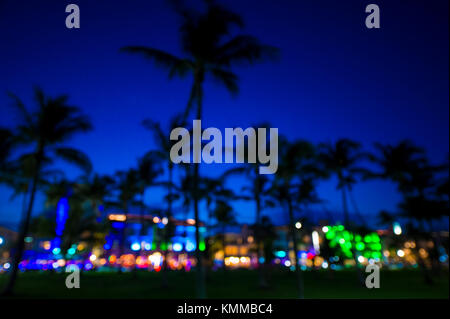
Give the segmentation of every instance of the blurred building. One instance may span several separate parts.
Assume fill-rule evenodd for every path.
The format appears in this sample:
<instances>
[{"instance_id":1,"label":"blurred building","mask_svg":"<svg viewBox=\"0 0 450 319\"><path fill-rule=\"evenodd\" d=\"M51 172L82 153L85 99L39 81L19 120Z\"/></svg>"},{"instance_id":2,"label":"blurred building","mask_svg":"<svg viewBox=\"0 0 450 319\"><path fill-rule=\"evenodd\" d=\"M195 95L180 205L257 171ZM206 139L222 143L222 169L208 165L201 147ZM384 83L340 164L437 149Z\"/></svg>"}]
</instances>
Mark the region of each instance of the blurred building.
<instances>
[{"instance_id":1,"label":"blurred building","mask_svg":"<svg viewBox=\"0 0 450 319\"><path fill-rule=\"evenodd\" d=\"M13 246L17 239L18 235L17 231L11 229L0 225L0 264L4 263L5 262L9 259L10 254L10 250Z\"/></svg>"}]
</instances>

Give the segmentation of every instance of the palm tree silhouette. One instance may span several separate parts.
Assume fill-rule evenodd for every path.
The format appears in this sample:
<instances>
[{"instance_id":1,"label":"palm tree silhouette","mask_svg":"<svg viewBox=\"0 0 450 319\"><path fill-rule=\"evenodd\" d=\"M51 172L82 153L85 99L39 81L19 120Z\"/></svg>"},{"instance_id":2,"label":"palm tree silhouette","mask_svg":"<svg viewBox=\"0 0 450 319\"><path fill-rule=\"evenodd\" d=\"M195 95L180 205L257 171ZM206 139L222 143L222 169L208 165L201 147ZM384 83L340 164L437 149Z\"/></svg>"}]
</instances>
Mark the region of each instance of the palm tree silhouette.
<instances>
[{"instance_id":1,"label":"palm tree silhouette","mask_svg":"<svg viewBox=\"0 0 450 319\"><path fill-rule=\"evenodd\" d=\"M369 174L368 170L359 165L362 160L368 157L368 155L361 151L361 145L357 142L347 139L340 139L333 144L331 143L323 143L319 145L321 152L320 157L329 173L336 175L338 182L337 189L342 191L342 201L344 217L344 223L346 227L350 227L351 222L349 214L347 196L351 191L353 186L357 181L357 176L366 176Z\"/></svg>"},{"instance_id":2,"label":"palm tree silhouette","mask_svg":"<svg viewBox=\"0 0 450 319\"><path fill-rule=\"evenodd\" d=\"M139 193L139 176L137 170L133 168L123 171L119 171L115 173L116 179L116 189L118 192L117 198L118 202L115 204L123 209L125 214L129 214L130 205L136 204L136 197ZM126 228L128 218L124 222L124 226L121 231L121 235L119 248L120 250L119 254L121 257L124 253L124 251L126 240L126 234L127 230ZM121 263L119 266L119 273L123 272Z\"/></svg>"},{"instance_id":3,"label":"palm tree silhouette","mask_svg":"<svg viewBox=\"0 0 450 319\"><path fill-rule=\"evenodd\" d=\"M159 184L167 187L167 194L165 198L167 202L167 209L166 216L168 221L164 230L164 240L167 244L174 231L174 227L172 218L173 204L177 197L174 191L175 186L173 177L174 169L174 164L170 158L170 151L175 141L170 140L170 133L175 128L184 126L184 122L179 114L171 119L167 130L163 129L160 124L160 123L147 119L143 121L143 126L152 132L157 148L158 149L149 151L145 156L152 158L160 163L166 171L168 176L167 181ZM168 287L167 270L168 270L167 263L167 250L165 250L162 268L162 287Z\"/></svg>"},{"instance_id":4,"label":"palm tree silhouette","mask_svg":"<svg viewBox=\"0 0 450 319\"><path fill-rule=\"evenodd\" d=\"M349 213L347 197L351 194L353 186L357 181L359 177L367 177L370 173L367 169L360 166L362 160L369 158L369 155L361 150L362 147L360 143L347 139L339 139L334 144L330 143L323 143L319 145L320 151L321 162L325 165L326 170L337 177L338 181L337 189L342 192L342 201L344 217L344 226L350 231L354 231L357 227L351 221ZM359 268L359 263L356 254L355 245L351 237L352 254L354 259L359 281L362 286L364 282L363 276Z\"/></svg>"},{"instance_id":5,"label":"palm tree silhouette","mask_svg":"<svg viewBox=\"0 0 450 319\"><path fill-rule=\"evenodd\" d=\"M264 257L264 262L259 265L264 267L268 264L273 260L274 254L274 242L277 238L277 234L274 226L272 222L268 216L262 216L260 223L258 226L261 238L262 246L263 248L261 257Z\"/></svg>"},{"instance_id":6,"label":"palm tree silhouette","mask_svg":"<svg viewBox=\"0 0 450 319\"><path fill-rule=\"evenodd\" d=\"M230 203L230 202L239 198L233 191L225 186L225 176L222 175L216 178L208 177L203 176L200 180L200 184L198 189L200 199L205 201L207 211L208 211L208 221L204 223L206 228L210 229L214 227L209 220L210 219L215 219L218 223L215 227L224 230L225 226L235 223L234 217L235 213L230 205L231 210L226 212L224 210L229 209L223 205ZM191 191L192 193L195 189L193 187ZM222 245L225 242L221 241ZM220 236L221 239L224 239Z\"/></svg>"},{"instance_id":7,"label":"palm tree silhouette","mask_svg":"<svg viewBox=\"0 0 450 319\"><path fill-rule=\"evenodd\" d=\"M412 223L410 223L410 232L416 240L416 246L414 251L420 267L424 276L425 282L431 284L433 281L423 258L419 252L419 247L421 239L430 239L435 242L434 249L437 249L437 243L431 235L432 229L432 221L437 220L448 214L448 198L441 197L440 193L445 187L445 181L440 184L436 178L436 174L446 168L445 166L439 166L431 165L425 155L425 151L421 148L414 145L411 141L405 140L393 146L389 145L376 144L377 153L371 156L372 161L378 165L381 171L373 173L371 177L388 179L396 183L398 191L404 196L398 206L401 212L398 215L408 218ZM419 226L418 229L414 229L414 223Z\"/></svg>"},{"instance_id":8,"label":"palm tree silhouette","mask_svg":"<svg viewBox=\"0 0 450 319\"><path fill-rule=\"evenodd\" d=\"M317 154L314 146L308 142L302 140L289 143L285 138L281 138L279 144L279 166L270 191L272 196L282 207L286 207L288 212L290 238L293 244L293 250L297 282L298 294L298 298L304 298L304 291L302 274L297 252L298 246L297 232L295 226L296 221L295 216L295 212L300 210L310 204L319 202L315 189L315 184L318 178L325 174L317 165Z\"/></svg>"},{"instance_id":9,"label":"palm tree silhouette","mask_svg":"<svg viewBox=\"0 0 450 319\"><path fill-rule=\"evenodd\" d=\"M146 58L155 61L157 65L168 70L170 78L177 76L183 77L190 73L193 77L193 82L185 111L185 118L187 118L195 105L196 109L195 118L201 120L203 103L203 87L206 76L210 76L214 80L221 84L233 95L238 93L238 77L230 68L236 64L251 63L276 56L277 50L273 47L264 45L255 37L248 35L242 35L232 36L230 30L235 26L242 28L243 22L240 16L217 4L213 1L205 1L206 11L201 13L186 7L181 2L175 1L175 10L181 18L181 25L179 29L184 57L179 57L155 48L139 46L131 46L123 47L121 51L140 54ZM199 193L197 189L194 193L193 203L196 226L195 234L197 245L196 250L197 264L197 294L200 299L206 297L205 277L203 271L201 251L198 246L200 237L199 228ZM194 151L194 186L198 184L199 178L199 162L198 153Z\"/></svg>"},{"instance_id":10,"label":"palm tree silhouette","mask_svg":"<svg viewBox=\"0 0 450 319\"><path fill-rule=\"evenodd\" d=\"M264 270L262 266L263 264L260 260L264 253L263 238L261 224L261 214L265 206L266 206L265 199L269 194L269 178L265 175L259 174L259 168L261 164L258 160L256 163L248 163L238 167L227 170L223 177L227 178L236 175L244 175L249 180L250 184L242 188L243 195L239 195L239 199L255 201L255 223L254 228L257 258L258 274L259 279L258 284L260 288L264 288L268 287ZM270 129L270 124L266 123L259 123L261 124L251 126L254 127ZM256 143L256 153L259 154L259 143Z\"/></svg>"},{"instance_id":11,"label":"palm tree silhouette","mask_svg":"<svg viewBox=\"0 0 450 319\"><path fill-rule=\"evenodd\" d=\"M268 286L262 266L263 264L260 260L264 253L263 239L261 225L261 214L265 206L267 206L265 200L269 195L270 179L265 175L259 174L259 167L258 163L253 164L249 163L240 167L230 169L224 174L227 178L236 174L243 175L248 179L250 183L241 189L241 195L237 198L248 201L253 201L255 204L255 219L254 230L255 238L258 269L258 284L260 288L265 288Z\"/></svg>"},{"instance_id":12,"label":"palm tree silhouette","mask_svg":"<svg viewBox=\"0 0 450 319\"><path fill-rule=\"evenodd\" d=\"M61 254L64 255L72 244L76 243L84 235L84 239L87 241L91 241L94 236L86 236L88 232L94 230L93 226L95 214L91 211L84 209L83 204L85 201L77 186L77 182L62 178L48 183L43 187L42 186L45 197L45 206L53 212L52 217L55 221L55 227L56 225L56 214L57 206L61 198L68 198L69 207L67 219L64 224L63 232L59 234L54 230L54 236L60 239L60 244Z\"/></svg>"},{"instance_id":13,"label":"palm tree silhouette","mask_svg":"<svg viewBox=\"0 0 450 319\"><path fill-rule=\"evenodd\" d=\"M13 192L10 198L11 201L19 196L22 196L21 211L21 215L22 221L25 217L27 205L27 200L29 195L30 183L33 177L34 171L34 159L32 154L25 154L16 159L11 160L8 164L5 177L3 181ZM43 163L38 184L42 186L45 186L49 184L50 179L60 179L65 175L61 170L49 168L48 166Z\"/></svg>"},{"instance_id":14,"label":"palm tree silhouette","mask_svg":"<svg viewBox=\"0 0 450 319\"><path fill-rule=\"evenodd\" d=\"M11 179L9 174L11 167L11 163L10 158L14 149L14 137L13 133L9 130L5 128L0 128L0 182L5 182Z\"/></svg>"},{"instance_id":15,"label":"palm tree silhouette","mask_svg":"<svg viewBox=\"0 0 450 319\"><path fill-rule=\"evenodd\" d=\"M366 177L373 178L387 179L396 183L399 191L403 193L408 191L411 180L410 172L425 162L425 153L422 148L418 147L408 140L403 140L394 146L390 145L384 145L380 143L375 143L376 154L370 154L370 160L376 164L382 170L379 172L372 172Z\"/></svg>"},{"instance_id":16,"label":"palm tree silhouette","mask_svg":"<svg viewBox=\"0 0 450 319\"><path fill-rule=\"evenodd\" d=\"M140 199L140 204L139 202L140 210L140 241L142 244L142 238L145 233L145 225L144 214L145 204L144 200L145 192L148 188L157 184L156 179L162 172L162 168L158 159L150 154L147 155L139 159L136 171L137 175L137 189ZM134 276L136 276L137 264L135 262L134 272ZM135 251L135 257L137 258L139 251ZM141 253L144 249L141 244ZM165 250L165 258L167 257L166 254L167 250Z\"/></svg>"},{"instance_id":17,"label":"palm tree silhouette","mask_svg":"<svg viewBox=\"0 0 450 319\"><path fill-rule=\"evenodd\" d=\"M92 209L97 217L100 218L102 211L101 207L105 204L107 200L112 194L113 189L114 185L114 180L111 176L105 175L94 174L93 176L85 176L81 179L81 183L77 187L81 197L86 201L90 203Z\"/></svg>"},{"instance_id":18,"label":"palm tree silhouette","mask_svg":"<svg viewBox=\"0 0 450 319\"><path fill-rule=\"evenodd\" d=\"M21 121L17 127L17 142L35 149L29 155L33 162L33 175L30 181L30 194L28 204L22 224L13 261L11 273L9 280L4 290L4 294L12 294L18 271L18 267L23 255L24 247L24 240L28 230L35 197L43 167L52 163L54 159L59 158L79 166L87 171L91 171L91 164L87 156L78 150L64 145L73 136L81 132L86 132L91 129L91 124L88 118L76 107L68 104L68 96L64 95L53 98L46 96L41 89L36 88L34 93L37 105L37 109L30 112L19 98L11 94L11 96L15 102L14 106L21 116Z\"/></svg>"}]
</instances>

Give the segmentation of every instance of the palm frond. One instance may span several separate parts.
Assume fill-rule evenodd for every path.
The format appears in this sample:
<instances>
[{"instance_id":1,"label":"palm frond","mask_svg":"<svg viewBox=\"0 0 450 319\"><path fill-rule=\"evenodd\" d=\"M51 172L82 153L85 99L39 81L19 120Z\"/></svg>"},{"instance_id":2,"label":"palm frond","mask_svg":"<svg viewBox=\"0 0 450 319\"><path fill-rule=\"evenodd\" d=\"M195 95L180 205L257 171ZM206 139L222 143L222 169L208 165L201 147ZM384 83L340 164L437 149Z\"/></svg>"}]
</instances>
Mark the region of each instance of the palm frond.
<instances>
[{"instance_id":1,"label":"palm frond","mask_svg":"<svg viewBox=\"0 0 450 319\"><path fill-rule=\"evenodd\" d=\"M55 147L54 150L54 154L58 157L70 163L72 163L78 166L85 171L88 172L92 171L92 164L87 155L80 151L73 148L67 147Z\"/></svg>"},{"instance_id":2,"label":"palm frond","mask_svg":"<svg viewBox=\"0 0 450 319\"><path fill-rule=\"evenodd\" d=\"M239 92L238 80L238 76L234 73L230 71L225 70L222 68L220 68L215 67L210 69L210 72L214 80L215 80L224 85L227 89L232 95L237 95Z\"/></svg>"},{"instance_id":3,"label":"palm frond","mask_svg":"<svg viewBox=\"0 0 450 319\"><path fill-rule=\"evenodd\" d=\"M129 53L142 55L145 58L154 62L158 66L162 67L169 70L169 77L176 75L184 76L192 67L192 63L186 59L181 59L171 54L161 50L153 48L141 46L128 46L120 48L120 51Z\"/></svg>"},{"instance_id":4,"label":"palm frond","mask_svg":"<svg viewBox=\"0 0 450 319\"><path fill-rule=\"evenodd\" d=\"M276 60L279 56L279 49L272 46L262 44L256 37L248 35L238 35L225 43L220 47L218 49L216 61L218 65L225 65L229 66L233 64L238 64L243 62L252 63L268 60Z\"/></svg>"}]
</instances>

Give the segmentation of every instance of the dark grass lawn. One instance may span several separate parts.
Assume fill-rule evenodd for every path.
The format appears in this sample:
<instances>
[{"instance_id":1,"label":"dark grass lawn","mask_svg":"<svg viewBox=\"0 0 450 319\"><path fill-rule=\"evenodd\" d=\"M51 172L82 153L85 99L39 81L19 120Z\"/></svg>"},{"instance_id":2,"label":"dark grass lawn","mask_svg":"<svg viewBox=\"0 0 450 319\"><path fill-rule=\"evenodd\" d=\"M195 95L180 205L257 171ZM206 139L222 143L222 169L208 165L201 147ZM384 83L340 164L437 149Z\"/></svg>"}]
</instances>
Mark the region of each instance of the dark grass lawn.
<instances>
[{"instance_id":1,"label":"dark grass lawn","mask_svg":"<svg viewBox=\"0 0 450 319\"><path fill-rule=\"evenodd\" d=\"M80 289L66 289L65 284L66 273L21 273L18 279L15 298L161 298L195 298L195 271L189 273L173 272L168 274L170 287L165 289L161 288L161 273L147 272L139 272L136 279L131 273L102 273L90 272L82 274L80 282ZM355 271L346 270L332 273L326 271L304 272L306 298L449 298L449 280L448 271L443 272L432 286L426 285L419 271L413 270L381 270L380 289L369 289L358 286ZM257 271L236 270L225 273L221 271L209 273L207 284L208 298L295 298L296 294L294 273L289 272L275 271L270 274L271 287L267 289L258 289L256 285L257 281ZM6 283L6 277L4 273L0 278L0 289Z\"/></svg>"}]
</instances>

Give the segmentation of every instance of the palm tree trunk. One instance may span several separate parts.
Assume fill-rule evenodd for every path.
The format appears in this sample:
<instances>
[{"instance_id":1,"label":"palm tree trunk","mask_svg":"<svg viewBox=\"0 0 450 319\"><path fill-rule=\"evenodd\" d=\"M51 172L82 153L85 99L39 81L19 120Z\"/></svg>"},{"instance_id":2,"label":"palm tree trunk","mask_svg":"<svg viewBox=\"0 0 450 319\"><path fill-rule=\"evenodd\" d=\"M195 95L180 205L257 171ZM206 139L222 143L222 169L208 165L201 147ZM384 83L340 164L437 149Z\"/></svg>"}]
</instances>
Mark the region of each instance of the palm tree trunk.
<instances>
[{"instance_id":1,"label":"palm tree trunk","mask_svg":"<svg viewBox=\"0 0 450 319\"><path fill-rule=\"evenodd\" d=\"M304 286L302 272L300 264L298 258L297 250L298 244L296 233L294 225L295 224L294 217L293 209L291 201L288 201L289 223L289 228L293 245L295 268L297 282L298 294L298 298L303 300L304 296Z\"/></svg>"},{"instance_id":2,"label":"palm tree trunk","mask_svg":"<svg viewBox=\"0 0 450 319\"><path fill-rule=\"evenodd\" d=\"M256 226L255 239L257 250L257 264L259 281L258 284L260 288L266 288L268 285L265 278L264 268L264 263L261 262L260 259L263 255L263 248L261 234L261 201L259 191L259 179L257 176L257 193L255 197L256 209Z\"/></svg>"},{"instance_id":3,"label":"palm tree trunk","mask_svg":"<svg viewBox=\"0 0 450 319\"><path fill-rule=\"evenodd\" d=\"M347 230L351 232L354 237L355 235L351 228L349 214L347 202L346 186L344 185L342 188L342 199L344 214L344 223ZM358 258L357 258L355 246L352 236L350 236L350 240L351 248L352 255L355 262L355 267L357 275L357 278L360 285L365 285L365 283L363 275L359 266Z\"/></svg>"},{"instance_id":4,"label":"palm tree trunk","mask_svg":"<svg viewBox=\"0 0 450 319\"><path fill-rule=\"evenodd\" d=\"M172 190L173 172L173 168L169 162L168 172L169 176L168 191L168 204L167 217L168 221L165 227L165 231L164 235L165 239L164 238L168 248L168 243L170 239L170 233L172 225L171 223L172 211ZM162 287L167 288L168 286L168 280L167 276L168 266L168 250L167 248L164 252L163 266L162 273Z\"/></svg>"},{"instance_id":5,"label":"palm tree trunk","mask_svg":"<svg viewBox=\"0 0 450 319\"><path fill-rule=\"evenodd\" d=\"M433 279L429 270L426 264L426 260L424 259L420 253L420 244L422 240L427 240L420 233L416 236L415 240L416 244L414 249L413 250L416 256L418 265L423 275L424 281L427 285L433 285L434 283ZM424 222L419 222L419 226L425 233L425 227Z\"/></svg>"},{"instance_id":6,"label":"palm tree trunk","mask_svg":"<svg viewBox=\"0 0 450 319\"><path fill-rule=\"evenodd\" d=\"M133 270L133 278L137 278L138 265L137 264L137 258L139 257L143 250L142 243L142 238L144 234L144 195L145 191L143 188L141 191L140 213L140 226L139 235L138 237L140 241L140 250L136 251L134 255L135 257L135 262Z\"/></svg>"},{"instance_id":7,"label":"palm tree trunk","mask_svg":"<svg viewBox=\"0 0 450 319\"><path fill-rule=\"evenodd\" d=\"M206 288L204 272L203 267L203 252L199 249L200 239L200 234L199 229L200 225L199 214L199 164L194 162L194 174L193 178L194 188L194 209L195 227L196 249L195 254L196 252L197 265L196 269L197 273L197 297L202 299L206 297ZM201 121L202 107L202 94L203 72L196 72L194 83L194 85L196 88L197 108L197 119ZM201 154L194 154L194 159L197 155L201 156Z\"/></svg>"},{"instance_id":8,"label":"palm tree trunk","mask_svg":"<svg viewBox=\"0 0 450 319\"><path fill-rule=\"evenodd\" d=\"M222 225L222 233L221 238L223 250L223 270L225 275L227 269L226 268L225 260L226 258L226 234L225 236L226 229L225 225Z\"/></svg>"},{"instance_id":9,"label":"palm tree trunk","mask_svg":"<svg viewBox=\"0 0 450 319\"><path fill-rule=\"evenodd\" d=\"M17 277L19 265L23 255L25 247L25 238L28 232L35 197L37 189L37 186L39 179L41 164L43 156L43 151L42 146L37 153L36 164L36 169L34 174L30 196L30 198L26 212L25 218L22 222L21 229L17 243L17 246L13 261L12 269L9 278L8 282L2 294L5 295L12 295L14 287Z\"/></svg>"},{"instance_id":10,"label":"palm tree trunk","mask_svg":"<svg viewBox=\"0 0 450 319\"><path fill-rule=\"evenodd\" d=\"M419 243L420 241L420 237L416 237L415 239L416 243L416 247L413 250L414 253L417 259L417 263L421 272L422 273L425 284L429 285L433 285L434 283L429 270L426 264L424 259L421 255L419 251L420 251Z\"/></svg>"},{"instance_id":11,"label":"palm tree trunk","mask_svg":"<svg viewBox=\"0 0 450 319\"><path fill-rule=\"evenodd\" d=\"M436 237L433 236L433 224L432 220L428 220L429 228L430 240L432 241L433 245L433 246L430 250L430 255L429 253L431 264L432 262L432 271L434 275L440 276L442 269L439 259L439 255L440 255L439 251L440 243L440 234L438 230L436 233Z\"/></svg>"},{"instance_id":12,"label":"palm tree trunk","mask_svg":"<svg viewBox=\"0 0 450 319\"><path fill-rule=\"evenodd\" d=\"M199 167L199 163L194 163L194 210L195 226L196 252L197 265L196 269L197 273L197 297L202 299L206 297L206 293L205 280L203 268L203 256L202 252L199 247L200 242L199 221L199 200L198 195Z\"/></svg>"},{"instance_id":13,"label":"palm tree trunk","mask_svg":"<svg viewBox=\"0 0 450 319\"><path fill-rule=\"evenodd\" d=\"M124 247L125 245L126 236L127 218L123 223L123 227L121 231L121 236L119 246L119 262L125 251ZM122 266L123 259L121 263L120 261L118 264L119 268L118 269L118 273L120 274L124 271L122 270L123 264ZM129 213L128 212L128 206L126 203L125 208L125 214Z\"/></svg>"}]
</instances>

